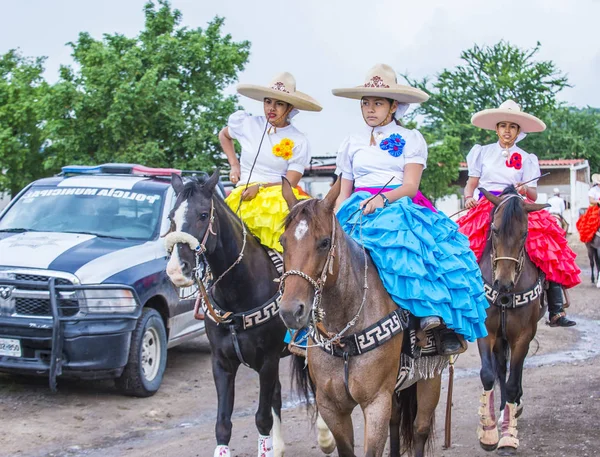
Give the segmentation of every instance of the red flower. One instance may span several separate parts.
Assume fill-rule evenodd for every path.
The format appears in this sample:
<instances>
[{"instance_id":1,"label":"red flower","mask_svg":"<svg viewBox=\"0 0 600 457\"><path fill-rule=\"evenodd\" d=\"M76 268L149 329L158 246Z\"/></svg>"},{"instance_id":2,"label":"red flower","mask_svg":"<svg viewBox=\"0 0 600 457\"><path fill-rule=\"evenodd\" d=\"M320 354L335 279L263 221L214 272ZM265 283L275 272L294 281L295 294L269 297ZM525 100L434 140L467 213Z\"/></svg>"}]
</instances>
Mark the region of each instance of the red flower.
<instances>
[{"instance_id":1,"label":"red flower","mask_svg":"<svg viewBox=\"0 0 600 457\"><path fill-rule=\"evenodd\" d=\"M506 161L506 166L520 170L522 167L522 156L518 153L513 153L508 161Z\"/></svg>"}]
</instances>

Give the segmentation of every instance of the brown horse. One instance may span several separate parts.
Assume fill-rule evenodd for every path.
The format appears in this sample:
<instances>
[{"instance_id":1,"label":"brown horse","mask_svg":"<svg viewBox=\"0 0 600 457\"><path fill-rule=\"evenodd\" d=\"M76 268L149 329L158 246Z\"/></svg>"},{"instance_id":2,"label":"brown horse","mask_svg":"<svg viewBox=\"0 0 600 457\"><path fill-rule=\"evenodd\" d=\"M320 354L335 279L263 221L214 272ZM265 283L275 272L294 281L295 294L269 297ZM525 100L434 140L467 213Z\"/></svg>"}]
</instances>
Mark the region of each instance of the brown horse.
<instances>
[{"instance_id":1,"label":"brown horse","mask_svg":"<svg viewBox=\"0 0 600 457\"><path fill-rule=\"evenodd\" d=\"M480 375L484 390L481 399L478 435L481 447L488 451L498 448L500 455L514 455L519 444L517 437L517 419L522 411L522 378L524 361L537 330L537 323L545 313L544 296L544 277L528 256L525 249L525 242L528 231L528 213L543 209L549 205L525 203L513 186L508 186L500 196L495 196L483 189L479 189L494 206L492 214L489 240L480 261L480 266L485 284L486 295L492 306L488 307L486 324L488 336L477 341L482 364ZM494 408L494 385L497 378L501 391L501 437L499 437ZM507 363L510 356L510 374L507 381Z\"/></svg>"},{"instance_id":2,"label":"brown horse","mask_svg":"<svg viewBox=\"0 0 600 457\"><path fill-rule=\"evenodd\" d=\"M307 350L308 370L302 370L299 383L309 384L315 394L317 409L334 436L340 457L354 457L354 437L351 413L358 404L362 408L365 422L364 448L366 457L381 457L384 451L389 427L391 440L390 457L400 457L400 427L405 449L413 449L416 456L422 456L431 431L434 414L440 396L441 374L417 382L396 396L394 392L398 374L403 333L407 326L407 316L392 300L384 287L370 258L363 248L346 235L335 217L334 206L340 191L339 179L324 199L298 202L287 182L283 186L283 194L290 209L281 240L284 250L284 263L286 270L281 280L283 293L280 303L280 315L290 329L299 329L309 325L312 331Z\"/></svg>"}]
</instances>

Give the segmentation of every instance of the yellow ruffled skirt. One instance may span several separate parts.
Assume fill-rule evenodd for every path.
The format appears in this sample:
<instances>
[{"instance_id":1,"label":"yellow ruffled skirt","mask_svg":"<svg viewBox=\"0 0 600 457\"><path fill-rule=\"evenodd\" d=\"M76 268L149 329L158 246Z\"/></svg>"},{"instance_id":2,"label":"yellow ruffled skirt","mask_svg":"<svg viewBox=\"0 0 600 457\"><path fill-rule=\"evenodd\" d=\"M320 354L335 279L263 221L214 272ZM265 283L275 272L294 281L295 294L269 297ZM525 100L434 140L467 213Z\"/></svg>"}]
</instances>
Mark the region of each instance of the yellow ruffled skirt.
<instances>
[{"instance_id":1,"label":"yellow ruffled skirt","mask_svg":"<svg viewBox=\"0 0 600 457\"><path fill-rule=\"evenodd\" d=\"M272 186L260 189L256 197L249 201L242 201L240 207L240 198L246 186L242 185L234 189L225 200L229 207L235 212L239 209L238 216L245 222L249 229L260 241L265 246L280 252L284 251L278 239L283 233L283 226L284 220L289 212L287 204L282 195L282 189L281 185ZM304 199L311 198L296 188L292 189L298 199Z\"/></svg>"}]
</instances>

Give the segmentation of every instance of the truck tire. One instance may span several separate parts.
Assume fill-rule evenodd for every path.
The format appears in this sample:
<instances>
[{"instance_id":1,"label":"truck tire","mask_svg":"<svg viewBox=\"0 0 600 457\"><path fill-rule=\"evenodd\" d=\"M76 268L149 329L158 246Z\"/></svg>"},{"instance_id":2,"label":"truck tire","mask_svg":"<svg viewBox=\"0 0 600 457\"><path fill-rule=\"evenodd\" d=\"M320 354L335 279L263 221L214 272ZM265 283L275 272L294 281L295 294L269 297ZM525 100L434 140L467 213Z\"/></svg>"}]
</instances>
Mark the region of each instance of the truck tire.
<instances>
[{"instance_id":1,"label":"truck tire","mask_svg":"<svg viewBox=\"0 0 600 457\"><path fill-rule=\"evenodd\" d=\"M115 380L115 384L124 394L137 397L148 397L154 395L161 385L166 366L167 352L167 340L165 327L162 318L156 310L149 308L144 308L132 335L129 353L128 362L121 376Z\"/></svg>"}]
</instances>

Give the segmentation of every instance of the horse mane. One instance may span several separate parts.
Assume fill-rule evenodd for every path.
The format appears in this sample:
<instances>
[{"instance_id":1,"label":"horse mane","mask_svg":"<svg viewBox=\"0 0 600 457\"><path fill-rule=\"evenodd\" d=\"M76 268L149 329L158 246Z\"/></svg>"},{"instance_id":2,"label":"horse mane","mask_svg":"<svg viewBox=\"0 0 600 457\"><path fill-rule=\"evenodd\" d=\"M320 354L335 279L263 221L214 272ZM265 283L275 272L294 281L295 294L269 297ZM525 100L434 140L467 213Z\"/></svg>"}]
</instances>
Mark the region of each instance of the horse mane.
<instances>
[{"instance_id":1,"label":"horse mane","mask_svg":"<svg viewBox=\"0 0 600 457\"><path fill-rule=\"evenodd\" d=\"M193 197L197 192L201 191L203 186L209 178L208 174L204 173L199 176L195 176L187 178L182 191L181 195L184 200Z\"/></svg>"},{"instance_id":2,"label":"horse mane","mask_svg":"<svg viewBox=\"0 0 600 457\"><path fill-rule=\"evenodd\" d=\"M503 212L500 224L498 230L500 235L507 238L513 238L519 235L516 230L518 226L517 221L526 223L527 219L527 215L524 209L520 198L510 197L506 202L502 204L503 208ZM500 195L500 197L515 195L519 195L514 185L510 185L504 189Z\"/></svg>"}]
</instances>

